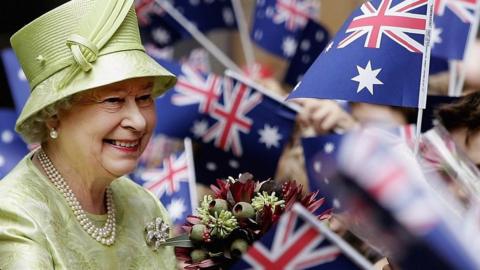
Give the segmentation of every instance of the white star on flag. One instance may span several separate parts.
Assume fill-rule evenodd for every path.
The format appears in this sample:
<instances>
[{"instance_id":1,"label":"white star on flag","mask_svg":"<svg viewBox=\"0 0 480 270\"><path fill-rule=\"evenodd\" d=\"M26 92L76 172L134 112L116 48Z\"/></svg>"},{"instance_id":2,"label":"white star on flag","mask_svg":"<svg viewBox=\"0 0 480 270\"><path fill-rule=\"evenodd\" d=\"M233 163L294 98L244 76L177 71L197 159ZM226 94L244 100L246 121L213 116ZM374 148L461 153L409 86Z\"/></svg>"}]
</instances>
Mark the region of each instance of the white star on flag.
<instances>
[{"instance_id":1,"label":"white star on flag","mask_svg":"<svg viewBox=\"0 0 480 270\"><path fill-rule=\"evenodd\" d=\"M2 133L1 138L2 142L7 144L12 142L14 138L14 135L12 131L8 130L4 130Z\"/></svg>"},{"instance_id":2,"label":"white star on flag","mask_svg":"<svg viewBox=\"0 0 480 270\"><path fill-rule=\"evenodd\" d=\"M306 51L310 49L311 45L309 40L306 39L302 41L300 46L301 50Z\"/></svg>"},{"instance_id":3,"label":"white star on flag","mask_svg":"<svg viewBox=\"0 0 480 270\"><path fill-rule=\"evenodd\" d=\"M203 136L207 131L209 126L207 120L202 120L198 121L199 120L195 121L191 129L191 131L195 137L199 138Z\"/></svg>"},{"instance_id":4,"label":"white star on flag","mask_svg":"<svg viewBox=\"0 0 480 270\"><path fill-rule=\"evenodd\" d=\"M358 74L357 76L351 79L351 80L356 81L359 83L357 90L357 94L358 93L365 88L373 95L373 86L376 85L381 85L384 83L377 79L378 74L380 73L382 69L381 68L373 70L372 71L371 62L370 60L364 69L363 67L357 66Z\"/></svg>"},{"instance_id":5,"label":"white star on flag","mask_svg":"<svg viewBox=\"0 0 480 270\"><path fill-rule=\"evenodd\" d=\"M165 29L161 28L156 28L156 29L152 31L152 36L155 41L162 45L167 44L170 42L170 34Z\"/></svg>"},{"instance_id":6,"label":"white star on flag","mask_svg":"<svg viewBox=\"0 0 480 270\"><path fill-rule=\"evenodd\" d=\"M216 163L212 162L207 162L206 165L206 169L210 171L215 171L217 170L217 166Z\"/></svg>"},{"instance_id":7,"label":"white star on flag","mask_svg":"<svg viewBox=\"0 0 480 270\"><path fill-rule=\"evenodd\" d=\"M439 44L443 42L441 35L443 31L443 29L442 28L438 28L434 26L432 30L431 39L431 47L434 48L436 44Z\"/></svg>"},{"instance_id":8,"label":"white star on flag","mask_svg":"<svg viewBox=\"0 0 480 270\"><path fill-rule=\"evenodd\" d=\"M186 208L184 200L181 198L174 198L166 207L172 222L179 219L183 217L183 215L187 209Z\"/></svg>"},{"instance_id":9,"label":"white star on flag","mask_svg":"<svg viewBox=\"0 0 480 270\"><path fill-rule=\"evenodd\" d=\"M329 142L325 144L324 147L324 152L328 154L332 153L335 149L335 145L333 143Z\"/></svg>"},{"instance_id":10,"label":"white star on flag","mask_svg":"<svg viewBox=\"0 0 480 270\"><path fill-rule=\"evenodd\" d=\"M278 128L279 127L272 127L267 124L265 124L264 128L259 130L260 137L259 141L260 143L264 143L269 150L272 146L279 148L279 141L282 137L280 133L279 135Z\"/></svg>"},{"instance_id":11,"label":"white star on flag","mask_svg":"<svg viewBox=\"0 0 480 270\"><path fill-rule=\"evenodd\" d=\"M297 42L294 38L290 37L286 37L283 41L282 45L282 49L285 56L290 57L294 55L297 48Z\"/></svg>"},{"instance_id":12,"label":"white star on flag","mask_svg":"<svg viewBox=\"0 0 480 270\"><path fill-rule=\"evenodd\" d=\"M317 161L314 162L313 167L315 172L317 173L321 173L322 165L322 163L321 162L317 160Z\"/></svg>"},{"instance_id":13,"label":"white star on flag","mask_svg":"<svg viewBox=\"0 0 480 270\"><path fill-rule=\"evenodd\" d=\"M222 14L224 22L228 25L233 25L235 21L234 16L231 9L229 8L225 8L222 10Z\"/></svg>"},{"instance_id":14,"label":"white star on flag","mask_svg":"<svg viewBox=\"0 0 480 270\"><path fill-rule=\"evenodd\" d=\"M256 31L255 29L254 35L254 39L257 40L261 40L263 37L263 31L258 29Z\"/></svg>"},{"instance_id":15,"label":"white star on flag","mask_svg":"<svg viewBox=\"0 0 480 270\"><path fill-rule=\"evenodd\" d=\"M195 6L199 5L200 4L200 0L190 0L189 3L190 1L190 5Z\"/></svg>"}]
</instances>

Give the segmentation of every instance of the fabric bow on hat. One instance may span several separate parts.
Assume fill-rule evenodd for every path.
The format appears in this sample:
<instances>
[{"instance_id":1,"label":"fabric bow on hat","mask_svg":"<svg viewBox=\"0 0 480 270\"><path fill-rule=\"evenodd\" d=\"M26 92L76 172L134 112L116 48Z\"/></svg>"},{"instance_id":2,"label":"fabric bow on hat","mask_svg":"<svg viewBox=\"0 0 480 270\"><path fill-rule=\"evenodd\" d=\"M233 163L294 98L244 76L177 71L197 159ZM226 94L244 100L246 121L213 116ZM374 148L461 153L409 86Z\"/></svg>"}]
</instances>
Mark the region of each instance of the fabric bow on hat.
<instances>
[{"instance_id":1,"label":"fabric bow on hat","mask_svg":"<svg viewBox=\"0 0 480 270\"><path fill-rule=\"evenodd\" d=\"M95 1L96 5L88 16L84 17L85 23L80 24L81 28L78 34L73 34L67 39L66 44L70 49L75 62L70 66L70 70L57 87L62 88L67 84L81 71L88 72L92 67L92 63L97 59L99 51L109 40L123 21L129 10L132 6L134 0L117 0L115 1ZM96 21L96 25L90 30L89 22ZM102 18L99 20L94 20L97 18ZM98 14L100 12L103 14Z\"/></svg>"}]
</instances>

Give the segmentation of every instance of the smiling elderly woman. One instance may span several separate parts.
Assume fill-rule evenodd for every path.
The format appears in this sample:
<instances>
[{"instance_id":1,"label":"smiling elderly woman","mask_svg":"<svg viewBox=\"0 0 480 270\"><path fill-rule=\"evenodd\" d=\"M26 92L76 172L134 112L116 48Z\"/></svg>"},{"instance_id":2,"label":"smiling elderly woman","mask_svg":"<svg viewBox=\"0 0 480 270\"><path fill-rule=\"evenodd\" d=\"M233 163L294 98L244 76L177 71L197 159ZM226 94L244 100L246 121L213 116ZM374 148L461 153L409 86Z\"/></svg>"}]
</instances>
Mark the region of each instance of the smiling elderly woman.
<instances>
[{"instance_id":1,"label":"smiling elderly woman","mask_svg":"<svg viewBox=\"0 0 480 270\"><path fill-rule=\"evenodd\" d=\"M31 94L17 122L16 129L27 141L40 143L41 147L28 154L0 183L0 269L176 269L176 262L172 247L156 247L153 240L163 241L168 235L167 212L154 196L124 176L134 169L151 136L156 120L154 98L175 84L175 77L146 55L141 44L132 0L73 0L47 13L18 31L10 40L32 89ZM145 227L151 223L158 232L153 239L145 237Z\"/></svg>"}]
</instances>

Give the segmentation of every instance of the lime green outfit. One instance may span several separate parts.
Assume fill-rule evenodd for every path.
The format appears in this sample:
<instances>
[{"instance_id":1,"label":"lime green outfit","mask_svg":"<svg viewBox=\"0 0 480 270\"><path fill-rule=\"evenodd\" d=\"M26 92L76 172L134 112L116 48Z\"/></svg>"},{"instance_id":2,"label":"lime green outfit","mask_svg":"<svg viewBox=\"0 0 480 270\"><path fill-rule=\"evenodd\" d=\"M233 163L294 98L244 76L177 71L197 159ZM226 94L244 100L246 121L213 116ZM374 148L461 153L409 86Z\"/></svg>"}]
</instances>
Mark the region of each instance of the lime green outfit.
<instances>
[{"instance_id":1,"label":"lime green outfit","mask_svg":"<svg viewBox=\"0 0 480 270\"><path fill-rule=\"evenodd\" d=\"M156 252L146 244L144 233L146 224L158 216L168 221L168 214L155 196L125 177L117 178L111 185L116 211L117 236L114 244L110 247L100 244L87 234L78 222L63 196L32 162L32 152L25 157L0 183L0 270L15 269L172 269L176 269L176 260L172 247L162 247ZM97 226L103 226L107 215L90 215L91 219L95 221Z\"/></svg>"}]
</instances>

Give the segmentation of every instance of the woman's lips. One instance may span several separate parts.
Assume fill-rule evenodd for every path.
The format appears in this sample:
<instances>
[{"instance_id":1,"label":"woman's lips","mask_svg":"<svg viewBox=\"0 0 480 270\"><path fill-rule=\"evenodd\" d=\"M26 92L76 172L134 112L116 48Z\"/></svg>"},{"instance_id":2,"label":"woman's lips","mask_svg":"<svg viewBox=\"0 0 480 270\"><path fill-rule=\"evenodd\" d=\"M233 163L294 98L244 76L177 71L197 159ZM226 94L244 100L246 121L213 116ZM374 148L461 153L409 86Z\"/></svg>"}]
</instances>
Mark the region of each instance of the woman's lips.
<instances>
[{"instance_id":1,"label":"woman's lips","mask_svg":"<svg viewBox=\"0 0 480 270\"><path fill-rule=\"evenodd\" d=\"M140 140L114 140L106 139L105 142L109 144L113 147L119 150L126 152L134 152L138 151L140 144Z\"/></svg>"}]
</instances>

